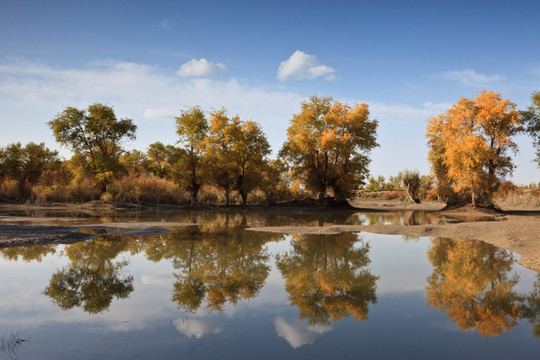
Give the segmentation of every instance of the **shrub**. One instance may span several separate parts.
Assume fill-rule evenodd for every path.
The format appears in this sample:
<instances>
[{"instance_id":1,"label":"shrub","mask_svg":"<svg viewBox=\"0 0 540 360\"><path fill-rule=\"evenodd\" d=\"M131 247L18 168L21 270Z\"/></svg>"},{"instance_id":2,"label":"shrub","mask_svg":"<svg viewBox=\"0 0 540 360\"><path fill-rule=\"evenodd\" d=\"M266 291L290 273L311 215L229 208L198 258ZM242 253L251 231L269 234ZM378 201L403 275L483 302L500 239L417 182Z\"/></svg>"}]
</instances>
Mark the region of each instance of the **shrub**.
<instances>
[{"instance_id":1,"label":"shrub","mask_svg":"<svg viewBox=\"0 0 540 360\"><path fill-rule=\"evenodd\" d=\"M15 180L5 179L0 183L0 198L3 200L16 200L20 198L21 194L21 193L18 181Z\"/></svg>"},{"instance_id":2,"label":"shrub","mask_svg":"<svg viewBox=\"0 0 540 360\"><path fill-rule=\"evenodd\" d=\"M187 202L187 196L179 190L177 186L171 181L157 177L153 175L147 176L140 176L132 173L123 178L115 180L108 186L107 191L108 195L104 198L109 202L120 202L144 204L181 204Z\"/></svg>"}]
</instances>

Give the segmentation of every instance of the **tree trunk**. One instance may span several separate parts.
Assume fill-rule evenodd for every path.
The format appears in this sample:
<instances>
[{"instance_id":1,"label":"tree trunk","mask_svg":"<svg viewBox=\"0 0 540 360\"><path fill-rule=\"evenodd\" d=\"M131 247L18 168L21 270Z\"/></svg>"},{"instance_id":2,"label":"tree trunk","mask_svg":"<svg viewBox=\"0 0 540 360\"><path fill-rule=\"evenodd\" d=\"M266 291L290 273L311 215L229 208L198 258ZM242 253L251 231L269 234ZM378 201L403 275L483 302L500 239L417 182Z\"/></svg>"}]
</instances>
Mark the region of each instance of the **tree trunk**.
<instances>
[{"instance_id":1,"label":"tree trunk","mask_svg":"<svg viewBox=\"0 0 540 360\"><path fill-rule=\"evenodd\" d=\"M240 194L242 198L242 205L245 206L247 205L247 201L248 193L246 192L240 192Z\"/></svg>"},{"instance_id":2,"label":"tree trunk","mask_svg":"<svg viewBox=\"0 0 540 360\"><path fill-rule=\"evenodd\" d=\"M226 206L229 206L230 202L230 192L229 188L226 188L225 191L226 202Z\"/></svg>"}]
</instances>

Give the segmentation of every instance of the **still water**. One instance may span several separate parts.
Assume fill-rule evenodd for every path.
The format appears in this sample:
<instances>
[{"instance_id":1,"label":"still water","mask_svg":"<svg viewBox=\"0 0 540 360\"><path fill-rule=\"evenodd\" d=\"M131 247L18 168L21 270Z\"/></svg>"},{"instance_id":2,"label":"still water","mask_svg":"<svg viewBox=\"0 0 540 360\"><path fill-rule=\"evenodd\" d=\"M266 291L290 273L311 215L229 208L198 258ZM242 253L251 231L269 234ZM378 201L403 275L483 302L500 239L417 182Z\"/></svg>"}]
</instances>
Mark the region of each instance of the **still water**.
<instances>
[{"instance_id":1,"label":"still water","mask_svg":"<svg viewBox=\"0 0 540 360\"><path fill-rule=\"evenodd\" d=\"M329 236L272 234L243 230L247 226L308 225L391 223L411 224L442 221L436 215L400 213L389 214L311 213L302 214L211 212L170 212L127 213L81 219L80 223L96 223L108 221L163 221L195 222L192 226L172 228L172 233L139 237L110 235L75 244L22 247L0 249L0 359L236 359L435 358L440 359L534 357L540 352L540 279L537 274L518 265L516 254L479 242L465 242L458 239L422 238L356 233ZM9 339L26 340L14 344Z\"/></svg>"}]
</instances>

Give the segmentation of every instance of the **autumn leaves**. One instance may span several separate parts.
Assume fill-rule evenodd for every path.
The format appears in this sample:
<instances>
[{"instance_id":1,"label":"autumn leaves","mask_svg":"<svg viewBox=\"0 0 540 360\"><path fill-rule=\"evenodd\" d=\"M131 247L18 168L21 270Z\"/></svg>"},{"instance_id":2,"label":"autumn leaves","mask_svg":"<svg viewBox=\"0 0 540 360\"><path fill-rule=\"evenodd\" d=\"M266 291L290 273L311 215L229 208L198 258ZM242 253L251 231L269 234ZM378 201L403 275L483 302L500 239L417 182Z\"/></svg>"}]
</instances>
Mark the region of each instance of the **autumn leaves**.
<instances>
[{"instance_id":1,"label":"autumn leaves","mask_svg":"<svg viewBox=\"0 0 540 360\"><path fill-rule=\"evenodd\" d=\"M67 108L48 124L59 143L71 149L75 153L71 161L74 179L92 176L94 185L104 193L111 182L130 172L174 181L182 191L189 193L192 205L197 204L200 191L206 185L223 190L225 204L229 205L233 193L239 195L243 204L247 203L248 195L258 189L265 194L267 203L276 199L290 200L292 188L298 188L321 200L330 197L339 202L343 201L362 185L367 177L370 151L378 145L376 140L378 121L370 118L368 104L347 105L326 97L314 96L301 103L301 109L290 121L285 141L276 160L270 160L271 149L265 134L257 122L228 115L224 108L206 113L197 106L181 111L176 120L176 128L179 139L178 146L155 143L150 146L146 158L143 152L133 159L136 151L126 152L121 147L122 142L135 138L136 125L129 119L117 119L111 107L95 103L86 110ZM533 94L533 106L526 111L518 111L514 103L497 93L483 90L473 98L460 98L449 110L428 119L426 135L429 147L428 159L437 182L437 193L449 203L491 204L491 197L501 182L515 168L511 156L518 151L513 138L517 133L526 132L533 137L536 146L540 149L540 98L537 92ZM165 155L164 159L154 159L155 150ZM145 165L137 171L131 166L132 162ZM0 169L3 163L0 155Z\"/></svg>"},{"instance_id":2,"label":"autumn leaves","mask_svg":"<svg viewBox=\"0 0 540 360\"><path fill-rule=\"evenodd\" d=\"M501 181L506 175L511 174L514 167L511 157L517 150L517 145L511 138L521 131L520 113L516 109L516 105L507 99L502 98L500 94L489 91L481 91L474 99L468 98L462 98L448 110L444 113L431 117L428 121L426 134L430 148L428 157L437 180L438 191L449 203L460 202L471 202L474 206L478 202L490 205L492 195L497 189Z\"/></svg>"}]
</instances>

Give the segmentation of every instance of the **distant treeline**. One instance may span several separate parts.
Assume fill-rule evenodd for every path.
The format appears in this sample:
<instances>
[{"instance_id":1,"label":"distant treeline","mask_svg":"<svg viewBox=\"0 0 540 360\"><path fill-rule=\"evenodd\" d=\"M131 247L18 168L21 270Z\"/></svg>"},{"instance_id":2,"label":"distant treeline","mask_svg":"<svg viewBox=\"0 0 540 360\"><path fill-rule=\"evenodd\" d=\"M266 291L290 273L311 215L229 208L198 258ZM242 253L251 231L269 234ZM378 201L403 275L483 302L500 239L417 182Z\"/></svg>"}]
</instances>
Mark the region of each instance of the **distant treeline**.
<instances>
[{"instance_id":1,"label":"distant treeline","mask_svg":"<svg viewBox=\"0 0 540 360\"><path fill-rule=\"evenodd\" d=\"M197 106L181 111L176 119L177 145L166 145L156 141L145 150L124 150L124 142L135 139L137 128L132 119L118 119L112 107L96 103L83 110L69 107L47 123L59 143L74 152L70 159L61 160L57 151L46 148L43 143L13 144L0 148L0 201L82 202L100 199L107 202L127 202L151 204L225 204L272 203L296 200L325 199L330 197L341 203L361 189L385 190L380 178L368 177L369 152L378 145L376 141L378 121L370 118L367 104L346 105L327 97L314 96L301 104L301 111L291 119L286 138L277 159L270 159L271 149L265 134L257 122L228 115L224 108L206 113ZM419 195L451 201L489 202L504 178L514 167L509 154L517 148L511 137L520 132L527 132L533 137L540 161L540 94L533 93L533 105L526 111L517 111L513 103L496 93L483 91L474 99L461 98L449 111L429 119L427 136L430 147L429 158L433 171L429 176L406 170L389 179L393 191L402 191L410 201L419 202Z\"/></svg>"}]
</instances>

